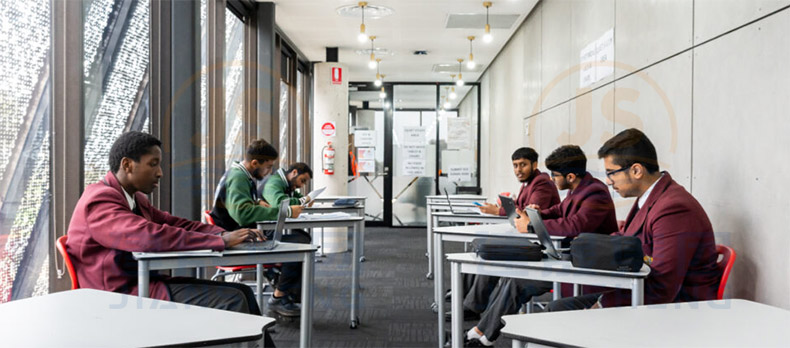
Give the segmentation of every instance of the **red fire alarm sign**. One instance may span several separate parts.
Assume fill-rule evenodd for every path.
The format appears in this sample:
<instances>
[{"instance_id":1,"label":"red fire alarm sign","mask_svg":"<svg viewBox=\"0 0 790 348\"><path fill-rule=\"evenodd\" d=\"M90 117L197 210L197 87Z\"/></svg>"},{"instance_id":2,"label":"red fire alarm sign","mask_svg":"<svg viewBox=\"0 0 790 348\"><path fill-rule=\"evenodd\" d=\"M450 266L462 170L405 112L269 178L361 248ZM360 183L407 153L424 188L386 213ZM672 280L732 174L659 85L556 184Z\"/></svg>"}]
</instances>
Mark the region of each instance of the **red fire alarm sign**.
<instances>
[{"instance_id":1,"label":"red fire alarm sign","mask_svg":"<svg viewBox=\"0 0 790 348\"><path fill-rule=\"evenodd\" d=\"M332 83L333 84L342 84L342 68L338 67L332 67L331 71L332 77L331 75Z\"/></svg>"}]
</instances>

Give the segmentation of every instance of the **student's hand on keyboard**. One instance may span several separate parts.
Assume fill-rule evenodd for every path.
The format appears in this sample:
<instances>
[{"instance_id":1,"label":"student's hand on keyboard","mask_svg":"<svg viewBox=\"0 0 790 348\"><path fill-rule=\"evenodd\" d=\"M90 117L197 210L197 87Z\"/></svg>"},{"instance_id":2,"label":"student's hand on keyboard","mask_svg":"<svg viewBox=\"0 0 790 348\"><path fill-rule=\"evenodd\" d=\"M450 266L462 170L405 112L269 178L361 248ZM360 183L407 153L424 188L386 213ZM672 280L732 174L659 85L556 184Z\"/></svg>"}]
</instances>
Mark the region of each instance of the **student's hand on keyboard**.
<instances>
[{"instance_id":1,"label":"student's hand on keyboard","mask_svg":"<svg viewBox=\"0 0 790 348\"><path fill-rule=\"evenodd\" d=\"M489 203L484 203L484 205L479 207L480 211L483 213L494 215L498 215L500 207L496 205Z\"/></svg>"},{"instance_id":2,"label":"student's hand on keyboard","mask_svg":"<svg viewBox=\"0 0 790 348\"><path fill-rule=\"evenodd\" d=\"M261 241L265 240L265 238L262 233L262 232L256 229L243 228L233 231L228 231L222 234L222 238L225 244L225 248L229 248L245 242Z\"/></svg>"}]
</instances>

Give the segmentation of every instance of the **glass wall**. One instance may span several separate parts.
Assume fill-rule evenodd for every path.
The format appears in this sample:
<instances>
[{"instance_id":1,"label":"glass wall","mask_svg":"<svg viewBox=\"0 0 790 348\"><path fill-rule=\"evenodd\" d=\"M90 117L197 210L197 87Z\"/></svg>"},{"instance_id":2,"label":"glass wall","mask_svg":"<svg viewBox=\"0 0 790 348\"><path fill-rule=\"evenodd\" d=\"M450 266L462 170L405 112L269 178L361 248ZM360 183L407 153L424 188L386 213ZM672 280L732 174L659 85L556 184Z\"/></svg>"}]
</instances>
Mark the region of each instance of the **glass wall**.
<instances>
[{"instance_id":1,"label":"glass wall","mask_svg":"<svg viewBox=\"0 0 790 348\"><path fill-rule=\"evenodd\" d=\"M243 136L244 118L244 112L243 108L244 96L244 22L230 10L225 9L225 64L224 77L225 99L225 148L226 168L229 168L233 161L241 161L246 147Z\"/></svg>"},{"instance_id":2,"label":"glass wall","mask_svg":"<svg viewBox=\"0 0 790 348\"><path fill-rule=\"evenodd\" d=\"M51 101L50 55L51 35L50 30L51 10L49 1L32 1L0 0L0 87L0 303L48 293L48 250L50 155L50 133Z\"/></svg>"},{"instance_id":3,"label":"glass wall","mask_svg":"<svg viewBox=\"0 0 790 348\"><path fill-rule=\"evenodd\" d=\"M478 131L478 117L477 86L466 85L461 87L445 87L440 90L444 101L439 113L439 122L440 166L442 174L439 179L439 189L442 194L446 188L450 194L461 193L472 193L471 190L477 187L478 179L477 157Z\"/></svg>"},{"instance_id":4,"label":"glass wall","mask_svg":"<svg viewBox=\"0 0 790 348\"><path fill-rule=\"evenodd\" d=\"M85 128L84 171L84 182L86 186L99 181L109 169L107 160L112 142L107 139L115 139L126 130L139 130L148 131L149 99L149 8L149 1L103 0L83 1L84 11L84 29L83 33L84 45L84 122Z\"/></svg>"}]
</instances>

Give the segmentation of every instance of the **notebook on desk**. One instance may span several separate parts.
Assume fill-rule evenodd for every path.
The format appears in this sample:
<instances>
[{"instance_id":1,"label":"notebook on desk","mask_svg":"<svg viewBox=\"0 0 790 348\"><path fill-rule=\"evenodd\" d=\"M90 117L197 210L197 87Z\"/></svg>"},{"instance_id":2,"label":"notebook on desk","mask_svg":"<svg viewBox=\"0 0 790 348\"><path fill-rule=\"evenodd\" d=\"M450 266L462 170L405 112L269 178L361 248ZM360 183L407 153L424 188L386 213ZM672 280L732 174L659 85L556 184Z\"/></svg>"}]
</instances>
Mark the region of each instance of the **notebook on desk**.
<instances>
[{"instance_id":1,"label":"notebook on desk","mask_svg":"<svg viewBox=\"0 0 790 348\"><path fill-rule=\"evenodd\" d=\"M289 200L283 200L280 205L277 222L275 228L272 238L265 241L248 242L239 244L230 248L232 250L271 250L277 247L281 239L285 225L285 221L288 214Z\"/></svg>"}]
</instances>

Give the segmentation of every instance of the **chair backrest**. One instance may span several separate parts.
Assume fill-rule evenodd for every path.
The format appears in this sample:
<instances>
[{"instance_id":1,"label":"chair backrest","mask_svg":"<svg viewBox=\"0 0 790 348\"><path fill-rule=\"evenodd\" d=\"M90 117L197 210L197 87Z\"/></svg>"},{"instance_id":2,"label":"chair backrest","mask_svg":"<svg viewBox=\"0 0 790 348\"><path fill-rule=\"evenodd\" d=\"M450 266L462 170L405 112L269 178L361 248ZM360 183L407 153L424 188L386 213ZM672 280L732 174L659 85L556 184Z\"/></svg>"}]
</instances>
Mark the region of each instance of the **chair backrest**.
<instances>
[{"instance_id":1,"label":"chair backrest","mask_svg":"<svg viewBox=\"0 0 790 348\"><path fill-rule=\"evenodd\" d=\"M210 210L209 212L208 210L203 212L204 219L205 219L207 224L211 225L215 225L214 221L211 215L210 214Z\"/></svg>"},{"instance_id":2,"label":"chair backrest","mask_svg":"<svg viewBox=\"0 0 790 348\"><path fill-rule=\"evenodd\" d=\"M723 296L727 281L735 260L736 258L736 252L731 248L727 246L719 244L716 247L717 254L721 256L721 259L717 261L717 267L721 272L722 275L717 294L717 299L723 299Z\"/></svg>"},{"instance_id":3,"label":"chair backrest","mask_svg":"<svg viewBox=\"0 0 790 348\"><path fill-rule=\"evenodd\" d=\"M56 247L59 252L64 259L65 265L71 279L71 290L80 288L75 270L69 255L66 249L66 244L68 237L67 235L63 235L57 239L56 243Z\"/></svg>"}]
</instances>

